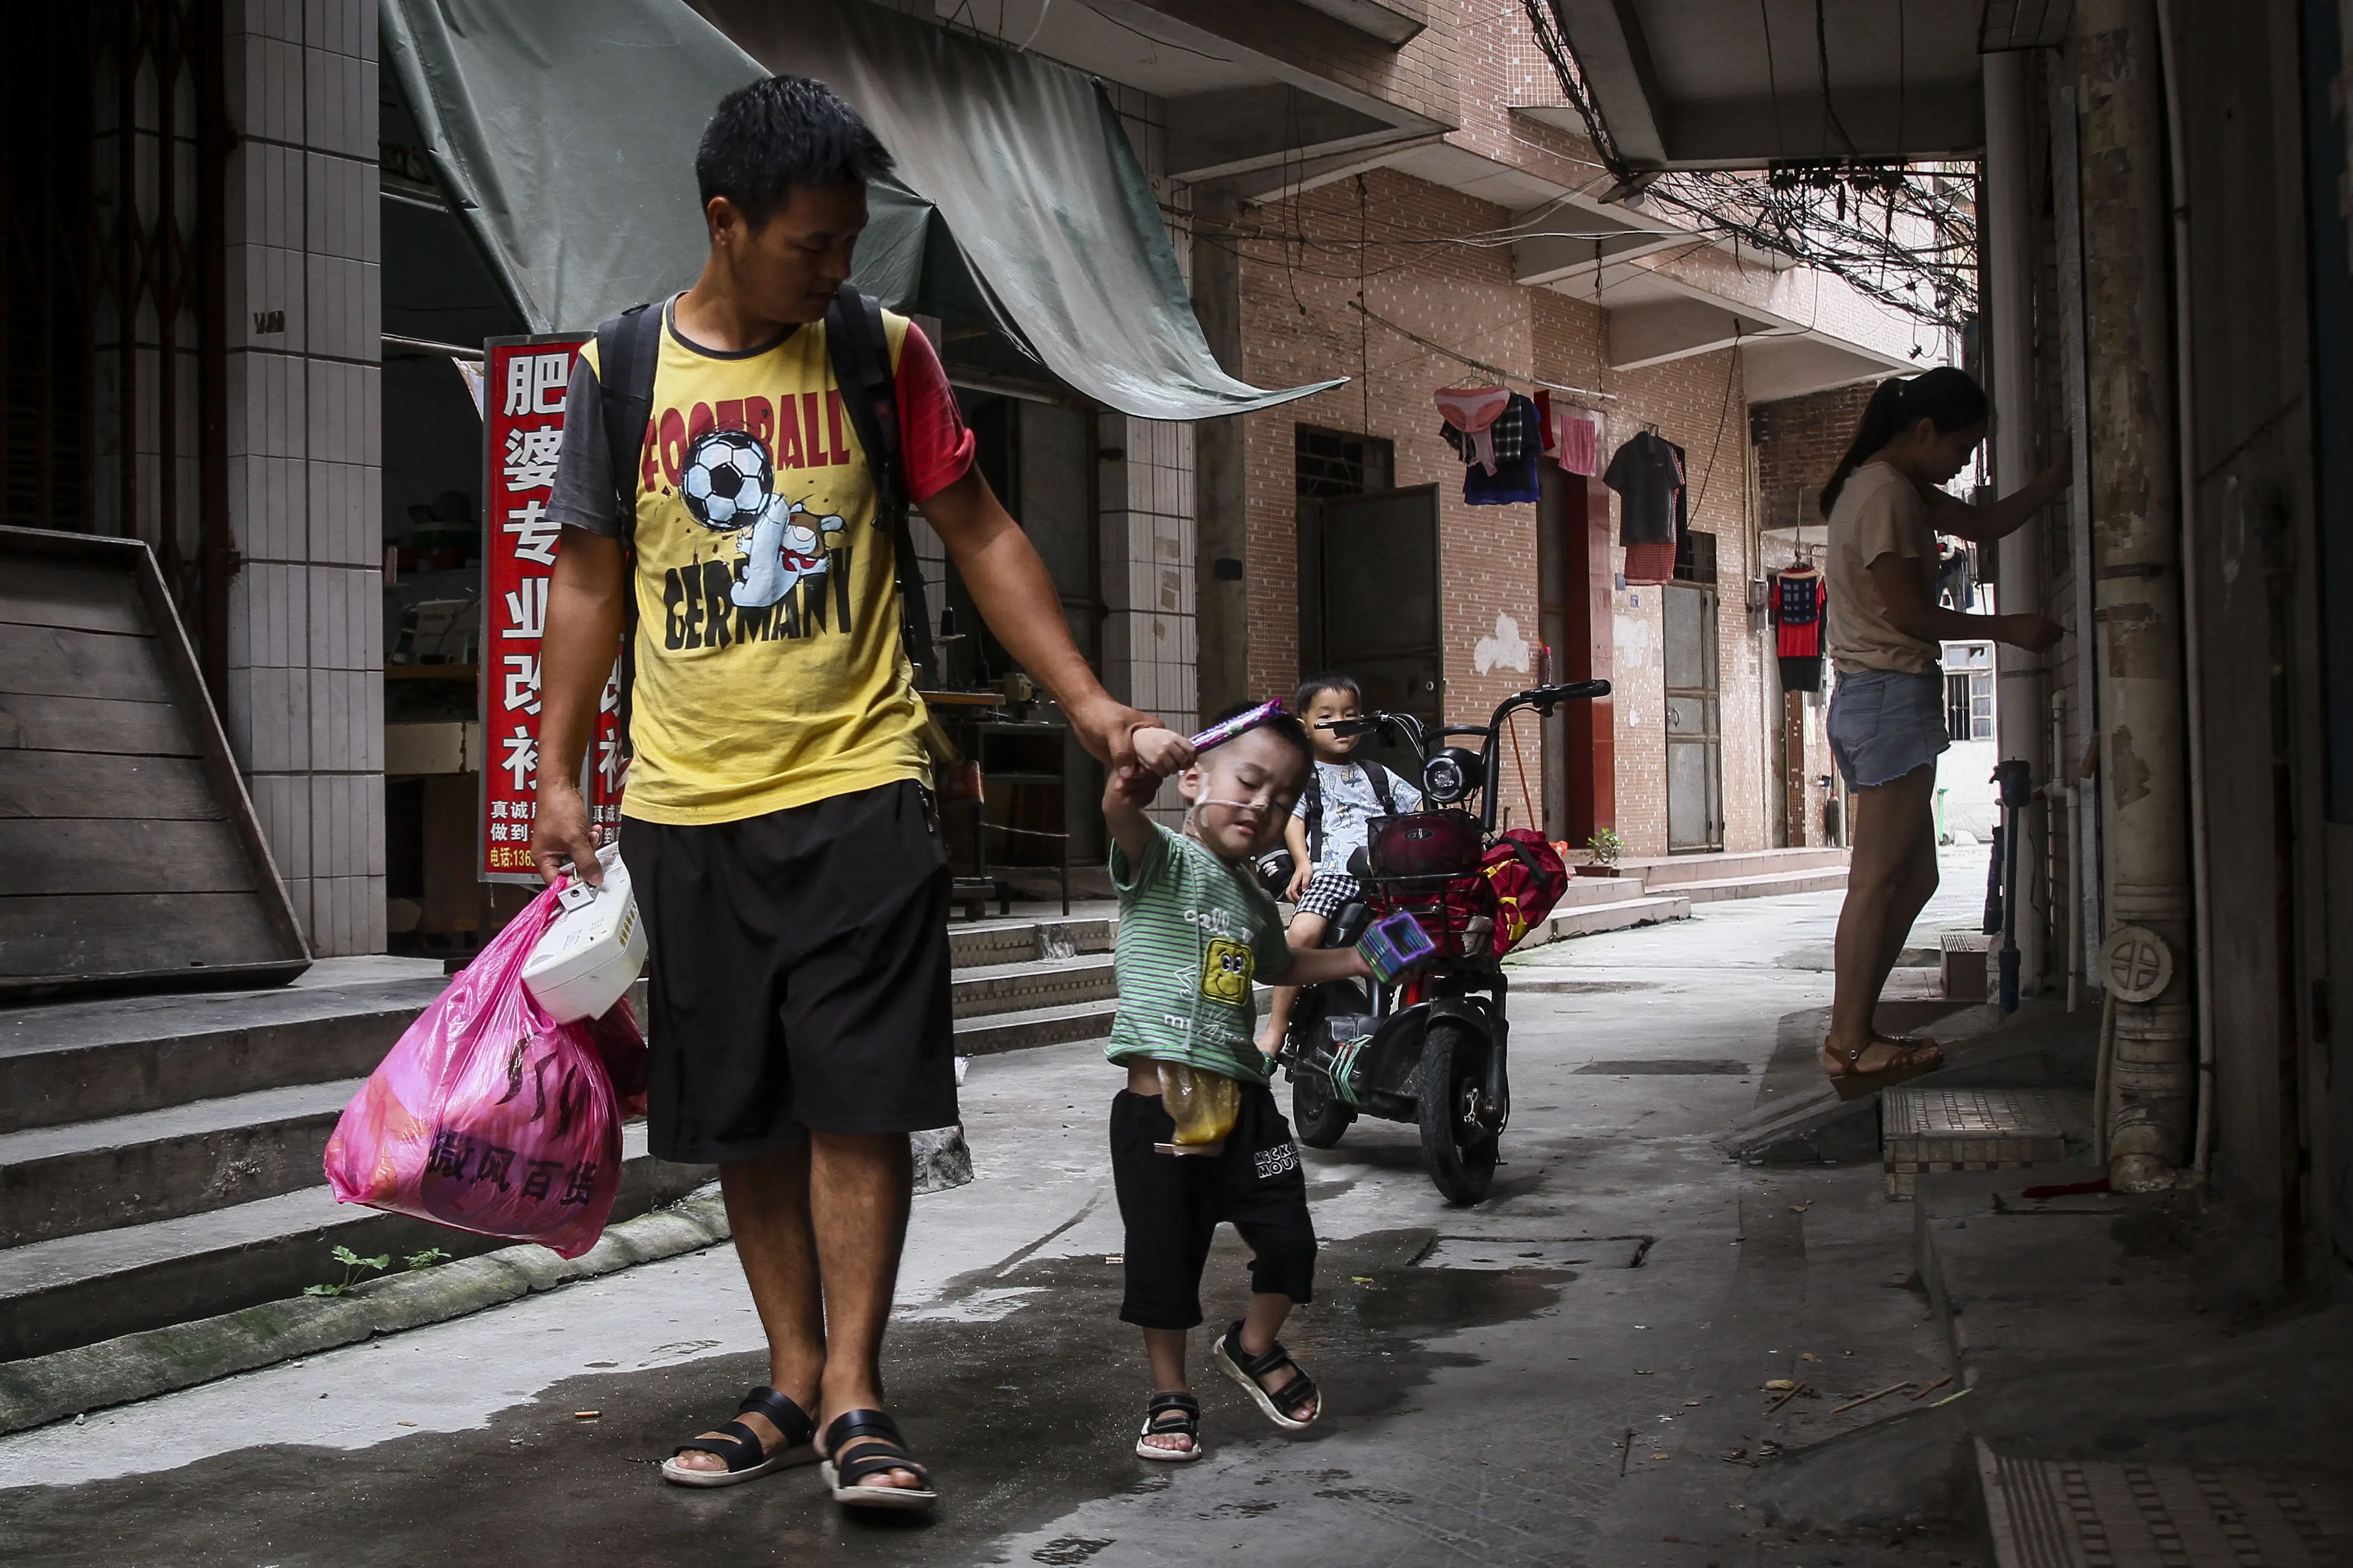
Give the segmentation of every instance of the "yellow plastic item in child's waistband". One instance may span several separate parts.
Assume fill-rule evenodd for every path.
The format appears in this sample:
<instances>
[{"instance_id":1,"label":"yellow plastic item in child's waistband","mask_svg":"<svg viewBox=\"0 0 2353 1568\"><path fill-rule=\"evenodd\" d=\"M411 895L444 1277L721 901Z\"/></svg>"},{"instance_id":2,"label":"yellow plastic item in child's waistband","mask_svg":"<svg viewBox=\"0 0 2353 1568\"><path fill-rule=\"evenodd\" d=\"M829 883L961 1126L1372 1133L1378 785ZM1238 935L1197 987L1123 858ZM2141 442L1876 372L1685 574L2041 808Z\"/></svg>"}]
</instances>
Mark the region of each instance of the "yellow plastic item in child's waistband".
<instances>
[{"instance_id":1,"label":"yellow plastic item in child's waistband","mask_svg":"<svg viewBox=\"0 0 2353 1568\"><path fill-rule=\"evenodd\" d=\"M1159 1145L1161 1151L1177 1154L1215 1154L1222 1152L1224 1142L1239 1120L1240 1085L1234 1079L1181 1063L1155 1062L1163 1090L1164 1106L1176 1126L1174 1143Z\"/></svg>"}]
</instances>

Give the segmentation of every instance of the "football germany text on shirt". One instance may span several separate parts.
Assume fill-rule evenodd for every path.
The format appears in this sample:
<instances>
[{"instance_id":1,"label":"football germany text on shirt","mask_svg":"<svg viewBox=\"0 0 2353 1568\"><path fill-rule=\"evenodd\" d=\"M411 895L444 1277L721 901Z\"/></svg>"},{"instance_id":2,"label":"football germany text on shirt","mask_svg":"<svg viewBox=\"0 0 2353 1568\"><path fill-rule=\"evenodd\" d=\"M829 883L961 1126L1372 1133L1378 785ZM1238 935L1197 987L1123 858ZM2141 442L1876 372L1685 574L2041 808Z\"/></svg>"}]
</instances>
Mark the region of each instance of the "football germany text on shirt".
<instances>
[{"instance_id":1,"label":"football germany text on shirt","mask_svg":"<svg viewBox=\"0 0 2353 1568\"><path fill-rule=\"evenodd\" d=\"M732 353L707 349L682 337L668 305L638 476L633 583L639 612L625 816L677 826L735 821L902 780L927 780L923 710L901 643L890 526L877 516L874 484L834 379L823 322L804 324L768 346ZM920 503L964 475L974 448L934 349L903 316L885 312L911 499ZM592 342L575 372L552 518L611 537L620 534Z\"/></svg>"}]
</instances>

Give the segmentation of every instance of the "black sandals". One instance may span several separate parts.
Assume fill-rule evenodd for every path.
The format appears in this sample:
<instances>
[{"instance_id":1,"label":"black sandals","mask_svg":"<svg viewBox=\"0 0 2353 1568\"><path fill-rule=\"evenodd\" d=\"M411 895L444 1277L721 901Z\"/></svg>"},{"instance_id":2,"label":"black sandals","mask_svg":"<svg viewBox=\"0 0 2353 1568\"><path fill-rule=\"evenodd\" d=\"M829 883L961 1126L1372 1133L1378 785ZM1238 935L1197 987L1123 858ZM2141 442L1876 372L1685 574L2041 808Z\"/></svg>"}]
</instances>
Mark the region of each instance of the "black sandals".
<instances>
[{"instance_id":1,"label":"black sandals","mask_svg":"<svg viewBox=\"0 0 2353 1568\"><path fill-rule=\"evenodd\" d=\"M1201 1458L1203 1452L1199 1434L1200 1405L1195 1397L1186 1393L1155 1393L1148 1400L1145 1420L1138 1435L1134 1451L1138 1458L1168 1463L1189 1463ZM1189 1446L1180 1450L1154 1446L1145 1439L1180 1436L1189 1439Z\"/></svg>"},{"instance_id":2,"label":"black sandals","mask_svg":"<svg viewBox=\"0 0 2353 1568\"><path fill-rule=\"evenodd\" d=\"M1316 1385L1279 1342L1272 1342L1262 1354L1249 1357L1241 1346L1242 1321L1237 1319L1212 1347L1212 1358L1225 1373L1247 1392L1271 1421L1287 1430L1303 1430L1313 1423L1321 1410L1316 1405ZM1271 1394L1259 1382L1259 1378L1288 1364L1297 1374Z\"/></svg>"},{"instance_id":3,"label":"black sandals","mask_svg":"<svg viewBox=\"0 0 2353 1568\"><path fill-rule=\"evenodd\" d=\"M826 1429L820 1474L837 1502L853 1506L901 1510L929 1509L936 1500L936 1492L931 1489L928 1471L913 1458L893 1419L880 1410L854 1410L840 1415ZM893 1469L912 1472L920 1483L914 1488L864 1484L868 1478L887 1474Z\"/></svg>"},{"instance_id":4,"label":"black sandals","mask_svg":"<svg viewBox=\"0 0 2353 1568\"><path fill-rule=\"evenodd\" d=\"M716 1429L726 1436L694 1439L679 1447L660 1468L665 1480L682 1486L702 1488L732 1486L784 1467L809 1463L816 1456L810 1445L815 1433L815 1422L794 1400L772 1388L757 1387L752 1389L738 1406L738 1415L755 1412L772 1423L782 1436L782 1443L773 1453L765 1451L751 1428L740 1420L732 1420ZM678 1462L684 1455L698 1452L720 1457L726 1468L722 1471L685 1468Z\"/></svg>"}]
</instances>

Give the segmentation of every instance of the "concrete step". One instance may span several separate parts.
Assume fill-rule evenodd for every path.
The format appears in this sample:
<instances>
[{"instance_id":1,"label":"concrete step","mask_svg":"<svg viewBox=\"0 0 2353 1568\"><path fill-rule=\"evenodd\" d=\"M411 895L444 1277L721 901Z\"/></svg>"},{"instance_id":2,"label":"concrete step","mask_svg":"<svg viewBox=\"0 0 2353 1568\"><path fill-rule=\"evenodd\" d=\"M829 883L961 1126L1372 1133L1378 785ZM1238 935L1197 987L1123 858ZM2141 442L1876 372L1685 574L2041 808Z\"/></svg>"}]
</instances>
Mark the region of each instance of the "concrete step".
<instances>
[{"instance_id":1,"label":"concrete step","mask_svg":"<svg viewBox=\"0 0 2353 1568\"><path fill-rule=\"evenodd\" d=\"M1108 952L1074 958L998 963L976 970L958 972L952 983L955 1015L959 1021L1039 1008L1103 1001L1115 996L1113 961Z\"/></svg>"},{"instance_id":2,"label":"concrete step","mask_svg":"<svg viewBox=\"0 0 2353 1568\"><path fill-rule=\"evenodd\" d=\"M1713 882L1847 866L1847 849L1821 847L1620 858L1620 871L1641 878L1651 890L1694 882Z\"/></svg>"},{"instance_id":3,"label":"concrete step","mask_svg":"<svg viewBox=\"0 0 2353 1568\"><path fill-rule=\"evenodd\" d=\"M1109 1036L1115 1013L1115 1002L1106 999L1006 1012L957 1024L955 1047L961 1055L984 1055L1082 1040L1103 1039Z\"/></svg>"},{"instance_id":4,"label":"concrete step","mask_svg":"<svg viewBox=\"0 0 2353 1568\"><path fill-rule=\"evenodd\" d=\"M1554 942L1691 917L1691 901L1678 893L1637 897L1628 900L1556 910L1546 920L1545 935L1540 942L1534 933L1521 942L1515 952Z\"/></svg>"},{"instance_id":5,"label":"concrete step","mask_svg":"<svg viewBox=\"0 0 2353 1568\"><path fill-rule=\"evenodd\" d=\"M1554 941L1691 918L1691 901L1678 893L1665 893L1557 911L1547 921Z\"/></svg>"},{"instance_id":6,"label":"concrete step","mask_svg":"<svg viewBox=\"0 0 2353 1568\"><path fill-rule=\"evenodd\" d=\"M1625 901L1644 897L1645 884L1640 876L1608 877L1573 876L1556 906L1556 910Z\"/></svg>"},{"instance_id":7,"label":"concrete step","mask_svg":"<svg viewBox=\"0 0 2353 1568\"><path fill-rule=\"evenodd\" d=\"M1935 1173L2012 1171L2062 1163L2075 1152L2088 1154L2091 1144L2089 1097L2079 1090L2054 1089L1957 1088L1907 1084L1885 1090L1881 1102L1881 1130L1885 1194L1890 1201L1912 1202L1921 1180Z\"/></svg>"},{"instance_id":8,"label":"concrete step","mask_svg":"<svg viewBox=\"0 0 2353 1568\"><path fill-rule=\"evenodd\" d=\"M112 998L0 1010L0 1134L116 1118L290 1086L338 1081L372 1071L419 1013L442 993L448 980L429 973L395 979L198 995ZM1107 956L1115 936L1116 918L984 922L951 931L959 1017L1093 999L1110 994ZM643 982L635 994L643 1017Z\"/></svg>"},{"instance_id":9,"label":"concrete step","mask_svg":"<svg viewBox=\"0 0 2353 1568\"><path fill-rule=\"evenodd\" d=\"M1946 1002L1883 1000L1874 1026L1891 1035L1919 1029L1944 1047L1945 1067L1905 1081L1926 1088L2089 1088L2093 1079L2097 1028L2096 1012L2066 1013L2053 1002L2036 999L2006 1020L1998 1008ZM1756 1108L1713 1141L1723 1152L1750 1163L1852 1163L1882 1160L1880 1102L1888 1088L1845 1088L1823 1077L1818 1055L1830 1016L1826 1007L1786 1015Z\"/></svg>"},{"instance_id":10,"label":"concrete step","mask_svg":"<svg viewBox=\"0 0 2353 1568\"><path fill-rule=\"evenodd\" d=\"M417 1219L335 1203L328 1187L318 1184L206 1211L58 1237L0 1252L0 1361L14 1360L300 1295L308 1285L337 1281L343 1272L329 1255L340 1244L364 1257L392 1254L396 1272L403 1257L436 1247L453 1257L470 1257L512 1244ZM713 1167L659 1162L646 1152L645 1128L638 1122L623 1129L624 1172L611 1218L617 1223L676 1200L713 1178Z\"/></svg>"},{"instance_id":11,"label":"concrete step","mask_svg":"<svg viewBox=\"0 0 2353 1568\"><path fill-rule=\"evenodd\" d=\"M342 1110L364 1081L356 1076L194 1100L153 1110L0 1134L0 1248L118 1226L181 1217L301 1189L317 1183L324 1145ZM1107 956L998 966L957 982L959 1049L969 1056L1107 1035L1115 987Z\"/></svg>"},{"instance_id":12,"label":"concrete step","mask_svg":"<svg viewBox=\"0 0 2353 1568\"><path fill-rule=\"evenodd\" d=\"M447 981L429 975L393 981L197 995L116 998L0 1010L0 1133L136 1113L206 1099L366 1073L374 1068L410 1021L442 991Z\"/></svg>"},{"instance_id":13,"label":"concrete step","mask_svg":"<svg viewBox=\"0 0 2353 1568\"><path fill-rule=\"evenodd\" d=\"M1071 917L1041 919L1022 916L950 924L951 962L957 971L1111 952L1118 923L1115 914L1094 915L1076 914Z\"/></svg>"},{"instance_id":14,"label":"concrete step","mask_svg":"<svg viewBox=\"0 0 2353 1568\"><path fill-rule=\"evenodd\" d=\"M1847 868L1843 866L1773 872L1738 877L1661 883L1657 888L1683 895L1695 903L1843 889L1847 881Z\"/></svg>"},{"instance_id":15,"label":"concrete step","mask_svg":"<svg viewBox=\"0 0 2353 1568\"><path fill-rule=\"evenodd\" d=\"M343 1109L365 1079L349 1079L259 1090L126 1115L0 1135L0 1246L7 1247L130 1224L175 1218L316 1184L325 1143Z\"/></svg>"}]
</instances>

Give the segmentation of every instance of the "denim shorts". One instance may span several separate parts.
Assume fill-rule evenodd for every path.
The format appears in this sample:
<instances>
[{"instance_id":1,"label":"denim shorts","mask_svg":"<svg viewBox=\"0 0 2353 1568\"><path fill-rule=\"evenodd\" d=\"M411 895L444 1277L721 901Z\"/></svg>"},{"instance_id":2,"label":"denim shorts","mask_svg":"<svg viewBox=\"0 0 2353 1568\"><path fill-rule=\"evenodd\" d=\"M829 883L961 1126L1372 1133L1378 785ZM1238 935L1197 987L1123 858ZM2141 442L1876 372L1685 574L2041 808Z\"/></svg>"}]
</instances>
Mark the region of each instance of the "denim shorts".
<instances>
[{"instance_id":1,"label":"denim shorts","mask_svg":"<svg viewBox=\"0 0 2353 1568\"><path fill-rule=\"evenodd\" d=\"M1868 788L1888 784L1932 763L1950 746L1942 674L1873 670L1838 672L1826 727L1830 745L1851 788Z\"/></svg>"}]
</instances>

